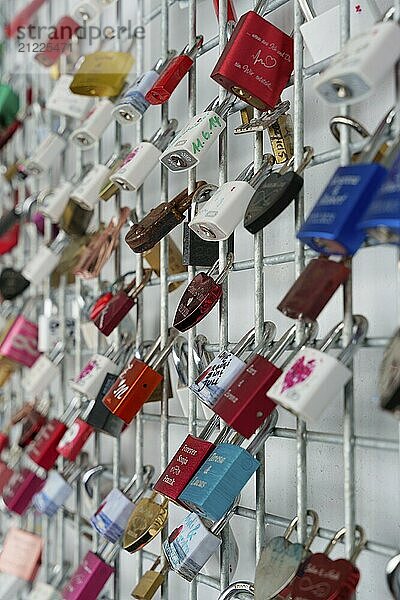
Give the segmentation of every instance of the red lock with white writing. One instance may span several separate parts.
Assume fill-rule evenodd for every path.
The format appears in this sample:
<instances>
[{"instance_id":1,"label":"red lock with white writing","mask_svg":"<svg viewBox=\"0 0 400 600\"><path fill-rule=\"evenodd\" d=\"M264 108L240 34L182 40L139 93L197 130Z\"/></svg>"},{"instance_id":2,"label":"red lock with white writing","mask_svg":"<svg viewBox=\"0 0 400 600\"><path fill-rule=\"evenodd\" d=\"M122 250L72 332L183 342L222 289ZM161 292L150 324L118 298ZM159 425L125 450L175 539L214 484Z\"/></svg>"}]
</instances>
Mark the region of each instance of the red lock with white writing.
<instances>
[{"instance_id":1,"label":"red lock with white writing","mask_svg":"<svg viewBox=\"0 0 400 600\"><path fill-rule=\"evenodd\" d=\"M45 483L45 479L41 477L26 467L24 467L19 471L15 471L5 488L4 488L2 496L7 509L19 515L23 515L29 507L35 494L38 493Z\"/></svg>"}]
</instances>

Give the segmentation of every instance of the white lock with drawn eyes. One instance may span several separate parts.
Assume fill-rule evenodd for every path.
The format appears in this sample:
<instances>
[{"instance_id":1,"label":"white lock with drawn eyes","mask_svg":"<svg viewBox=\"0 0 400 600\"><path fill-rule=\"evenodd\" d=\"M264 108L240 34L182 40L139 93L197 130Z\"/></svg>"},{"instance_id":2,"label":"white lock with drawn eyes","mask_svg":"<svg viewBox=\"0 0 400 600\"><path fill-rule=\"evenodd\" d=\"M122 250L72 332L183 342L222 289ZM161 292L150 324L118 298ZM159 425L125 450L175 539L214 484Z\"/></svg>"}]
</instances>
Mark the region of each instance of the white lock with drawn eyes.
<instances>
[{"instance_id":1,"label":"white lock with drawn eyes","mask_svg":"<svg viewBox=\"0 0 400 600\"><path fill-rule=\"evenodd\" d=\"M70 139L76 146L83 150L92 148L100 139L110 123L113 121L113 117L112 112L114 108L114 104L107 98L102 98L96 105L83 124L72 132Z\"/></svg>"},{"instance_id":2,"label":"white lock with drawn eyes","mask_svg":"<svg viewBox=\"0 0 400 600\"><path fill-rule=\"evenodd\" d=\"M70 90L70 86L73 80L73 76L71 75L64 74L57 80L46 104L46 108L54 113L75 119L80 120L84 119L87 116L93 105L93 99L89 97L75 94Z\"/></svg>"},{"instance_id":3,"label":"white lock with drawn eyes","mask_svg":"<svg viewBox=\"0 0 400 600\"><path fill-rule=\"evenodd\" d=\"M336 358L325 352L342 336L344 327L343 321L333 328L322 342L319 348L306 347L296 354L288 364L281 375L269 390L268 396L273 400L305 421L313 423L318 421L327 406L337 398L343 388L350 380L352 376L352 372L347 365L351 360L366 336L368 329L368 322L366 318L360 315L353 315L353 334L350 342Z\"/></svg>"},{"instance_id":4,"label":"white lock with drawn eyes","mask_svg":"<svg viewBox=\"0 0 400 600\"><path fill-rule=\"evenodd\" d=\"M101 13L109 6L115 4L117 0L82 0L73 8L73 12L72 14L73 18L84 25L89 21L91 21L100 16Z\"/></svg>"},{"instance_id":5,"label":"white lock with drawn eyes","mask_svg":"<svg viewBox=\"0 0 400 600\"><path fill-rule=\"evenodd\" d=\"M67 146L67 142L63 135L56 133L50 133L40 144L39 146L32 156L26 160L25 165L27 172L31 175L39 175L49 170L60 156Z\"/></svg>"}]
</instances>

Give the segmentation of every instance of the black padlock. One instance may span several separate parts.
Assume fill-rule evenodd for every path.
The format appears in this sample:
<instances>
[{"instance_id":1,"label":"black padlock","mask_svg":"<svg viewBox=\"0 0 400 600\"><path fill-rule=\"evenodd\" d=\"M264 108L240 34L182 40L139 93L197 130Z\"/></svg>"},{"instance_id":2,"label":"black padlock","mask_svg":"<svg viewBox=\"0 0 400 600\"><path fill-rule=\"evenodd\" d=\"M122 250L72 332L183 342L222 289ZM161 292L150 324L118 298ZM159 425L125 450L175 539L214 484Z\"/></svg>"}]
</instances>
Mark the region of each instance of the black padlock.
<instances>
[{"instance_id":1,"label":"black padlock","mask_svg":"<svg viewBox=\"0 0 400 600\"><path fill-rule=\"evenodd\" d=\"M189 228L189 223L184 221L183 236L183 264L186 266L212 267L219 258L219 242L207 241L199 237L194 231ZM195 194L192 201L193 211L193 216L197 213L198 205L209 200L212 193L219 188L211 184L204 184ZM234 234L232 234L228 240L228 252L234 252Z\"/></svg>"},{"instance_id":2,"label":"black padlock","mask_svg":"<svg viewBox=\"0 0 400 600\"><path fill-rule=\"evenodd\" d=\"M4 268L0 275L0 300L13 300L24 292L28 287L30 283L22 274L22 273L12 268Z\"/></svg>"},{"instance_id":3,"label":"black padlock","mask_svg":"<svg viewBox=\"0 0 400 600\"><path fill-rule=\"evenodd\" d=\"M104 405L102 401L104 397L114 384L118 376L108 373L88 415L86 416L85 421L98 431L109 435L113 437L118 437L121 433L125 426L125 423L117 416L110 412L108 408Z\"/></svg>"}]
</instances>

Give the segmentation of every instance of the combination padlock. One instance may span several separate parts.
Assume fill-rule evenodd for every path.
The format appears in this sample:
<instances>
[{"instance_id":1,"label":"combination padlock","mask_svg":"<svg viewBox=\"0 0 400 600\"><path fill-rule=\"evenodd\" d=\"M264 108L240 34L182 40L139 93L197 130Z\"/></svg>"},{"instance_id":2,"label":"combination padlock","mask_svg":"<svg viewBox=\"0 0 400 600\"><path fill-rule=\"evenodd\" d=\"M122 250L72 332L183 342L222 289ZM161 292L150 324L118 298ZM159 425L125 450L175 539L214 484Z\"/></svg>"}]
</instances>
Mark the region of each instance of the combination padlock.
<instances>
[{"instance_id":1,"label":"combination padlock","mask_svg":"<svg viewBox=\"0 0 400 600\"><path fill-rule=\"evenodd\" d=\"M218 444L224 442L229 434L229 431L225 427L213 443L209 439L219 425L219 418L215 414L209 421L198 436L188 435L165 469L154 486L154 490L176 503L182 505L178 498L201 466Z\"/></svg>"},{"instance_id":2,"label":"combination padlock","mask_svg":"<svg viewBox=\"0 0 400 600\"><path fill-rule=\"evenodd\" d=\"M79 477L81 473L81 469L75 465L68 465L64 470L62 474L55 470L51 470L41 491L35 495L32 502L33 506L37 512L50 518L52 518L67 501L73 493L73 489L72 485Z\"/></svg>"},{"instance_id":3,"label":"combination padlock","mask_svg":"<svg viewBox=\"0 0 400 600\"><path fill-rule=\"evenodd\" d=\"M67 206L75 186L80 184L93 167L93 164L83 165L81 174L77 176L73 177L71 181L65 181L59 184L53 189L46 190L41 192L38 197L38 207L41 214L50 219L54 223L59 223L64 212Z\"/></svg>"},{"instance_id":4,"label":"combination padlock","mask_svg":"<svg viewBox=\"0 0 400 600\"><path fill-rule=\"evenodd\" d=\"M95 106L82 125L78 126L71 134L70 139L77 147L83 150L87 150L93 148L100 139L107 128L113 122L113 110L114 106L113 102L106 98L102 98Z\"/></svg>"},{"instance_id":5,"label":"combination padlock","mask_svg":"<svg viewBox=\"0 0 400 600\"><path fill-rule=\"evenodd\" d=\"M185 506L202 517L215 522L222 518L229 509L236 498L260 466L259 462L254 455L258 453L269 437L273 434L278 418L278 414L275 409L266 420L252 441L246 449L239 447L244 438L237 433L232 443L225 443L219 444L202 465L179 497L180 502Z\"/></svg>"},{"instance_id":6,"label":"combination padlock","mask_svg":"<svg viewBox=\"0 0 400 600\"><path fill-rule=\"evenodd\" d=\"M151 249L184 220L186 212L196 197L197 192L201 192L202 187L207 184L204 180L195 183L195 190L189 194L188 187L168 202L163 202L153 209L138 223L132 225L130 230L126 235L125 240L129 247L136 253L140 253Z\"/></svg>"},{"instance_id":7,"label":"combination padlock","mask_svg":"<svg viewBox=\"0 0 400 600\"><path fill-rule=\"evenodd\" d=\"M64 231L60 231L57 237L50 243L39 248L35 256L26 264L22 270L23 277L32 284L39 285L47 278L48 278L60 262L62 254L71 241L70 237Z\"/></svg>"},{"instance_id":8,"label":"combination padlock","mask_svg":"<svg viewBox=\"0 0 400 600\"><path fill-rule=\"evenodd\" d=\"M393 69L400 56L400 31L399 26L394 20L386 20L377 23L367 31L349 39L324 72L320 75L315 84L315 90L324 100L331 104L353 104L368 97Z\"/></svg>"},{"instance_id":9,"label":"combination padlock","mask_svg":"<svg viewBox=\"0 0 400 600\"><path fill-rule=\"evenodd\" d=\"M149 351L144 360L133 358L118 378L113 386L103 399L105 406L127 424L131 422L146 402L148 402L154 392L164 380L163 375L158 371L167 359L172 347L178 330L171 329L169 337L163 349L157 352L161 342L161 338L158 339Z\"/></svg>"},{"instance_id":10,"label":"combination padlock","mask_svg":"<svg viewBox=\"0 0 400 600\"><path fill-rule=\"evenodd\" d=\"M89 551L62 591L62 600L97 600L101 592L113 574L115 570L111 565L120 550L120 546L107 542L102 545L97 553Z\"/></svg>"},{"instance_id":11,"label":"combination padlock","mask_svg":"<svg viewBox=\"0 0 400 600\"><path fill-rule=\"evenodd\" d=\"M400 413L400 328L394 335L386 349L380 369L378 386L380 402L382 409L392 412L397 418Z\"/></svg>"},{"instance_id":12,"label":"combination padlock","mask_svg":"<svg viewBox=\"0 0 400 600\"><path fill-rule=\"evenodd\" d=\"M42 354L31 368L24 373L22 380L22 386L26 393L32 398L37 398L55 381L57 381L59 370L58 366L64 358L64 347L62 343L58 343L48 354Z\"/></svg>"},{"instance_id":13,"label":"combination padlock","mask_svg":"<svg viewBox=\"0 0 400 600\"><path fill-rule=\"evenodd\" d=\"M289 36L269 22L264 19L262 15L266 5L266 0L260 0L253 11L247 12L240 18L211 75L213 80L249 104L262 111L274 108L288 82L293 69L293 38Z\"/></svg>"},{"instance_id":14,"label":"combination padlock","mask_svg":"<svg viewBox=\"0 0 400 600\"><path fill-rule=\"evenodd\" d=\"M221 520L214 524L211 528L207 528L197 514L193 513L188 514L181 524L170 534L168 538L163 544L163 552L168 562L170 568L179 574L180 576L188 581L193 581L197 576L209 560L218 550L222 543L220 536L221 532L228 524L231 518L235 513L240 498L238 497L230 508ZM232 569L233 572L237 569Z\"/></svg>"},{"instance_id":15,"label":"combination padlock","mask_svg":"<svg viewBox=\"0 0 400 600\"><path fill-rule=\"evenodd\" d=\"M70 386L74 392L84 395L91 400L96 398L100 390L105 378L109 373L115 375L119 375L119 368L114 359L118 356L118 351L113 343L108 348L104 354L94 354L79 374L70 382Z\"/></svg>"},{"instance_id":16,"label":"combination padlock","mask_svg":"<svg viewBox=\"0 0 400 600\"><path fill-rule=\"evenodd\" d=\"M350 269L344 261L339 261L331 260L327 257L321 255L316 259L312 259L303 271L277 307L282 313L291 318L296 319L300 319L306 322L315 321L339 287L347 281L350 275Z\"/></svg>"},{"instance_id":17,"label":"combination padlock","mask_svg":"<svg viewBox=\"0 0 400 600\"><path fill-rule=\"evenodd\" d=\"M158 161L163 151L174 137L178 123L176 119L171 119L165 128L161 128L151 137L149 141L143 141L130 152L126 157L121 167L110 177L110 181L117 184L121 189L129 191L135 191L142 186L148 176L158 164Z\"/></svg>"},{"instance_id":18,"label":"combination padlock","mask_svg":"<svg viewBox=\"0 0 400 600\"><path fill-rule=\"evenodd\" d=\"M343 528L337 532L329 543L324 552L312 554L302 565L298 574L293 581L290 592L290 597L294 600L314 600L315 596L312 590L319 589L319 600L351 600L354 596L360 577L360 573L354 563L367 542L363 528L356 524L355 530L358 538L353 552L349 560L345 559L332 560L329 556L338 541L344 537L347 530Z\"/></svg>"},{"instance_id":19,"label":"combination padlock","mask_svg":"<svg viewBox=\"0 0 400 600\"><path fill-rule=\"evenodd\" d=\"M176 172L187 171L197 166L226 127L226 118L234 103L230 94L219 104L218 97L215 98L205 110L205 111L194 116L169 145L160 157L159 161L172 172Z\"/></svg>"},{"instance_id":20,"label":"combination padlock","mask_svg":"<svg viewBox=\"0 0 400 600\"><path fill-rule=\"evenodd\" d=\"M128 552L132 554L143 548L154 539L155 539L165 526L168 516L168 500L162 496L153 491L149 491L144 493L136 505L130 516L123 538L122 547Z\"/></svg>"},{"instance_id":21,"label":"combination padlock","mask_svg":"<svg viewBox=\"0 0 400 600\"><path fill-rule=\"evenodd\" d=\"M190 388L202 402L208 407L212 409L225 391L246 366L246 362L240 358L254 341L255 333L253 328L246 333L231 351L225 350L219 353L217 357L211 361L207 368L200 374L190 386ZM264 323L264 329L267 336L266 340L263 339L263 345L269 339L273 340L275 336L276 330L275 325L268 321Z\"/></svg>"},{"instance_id":22,"label":"combination padlock","mask_svg":"<svg viewBox=\"0 0 400 600\"><path fill-rule=\"evenodd\" d=\"M24 28L28 26L33 20L36 14L44 3L47 1L45 0L32 0L25 5L12 19L11 21L5 24L4 29L5 34L9 38L14 38L20 30L20 28Z\"/></svg>"},{"instance_id":23,"label":"combination padlock","mask_svg":"<svg viewBox=\"0 0 400 600\"><path fill-rule=\"evenodd\" d=\"M100 16L103 11L108 7L114 4L118 0L82 0L74 6L72 13L73 17L78 21L84 25L88 22L93 20Z\"/></svg>"},{"instance_id":24,"label":"combination padlock","mask_svg":"<svg viewBox=\"0 0 400 600\"><path fill-rule=\"evenodd\" d=\"M181 274L187 271L181 251L175 243L171 236L167 236L168 244L168 275L171 276ZM160 250L160 242L152 248L143 253L143 257L150 267L159 278L161 273ZM168 288L169 294L179 287L183 284L183 280L181 281L173 281L169 283Z\"/></svg>"},{"instance_id":25,"label":"combination padlock","mask_svg":"<svg viewBox=\"0 0 400 600\"><path fill-rule=\"evenodd\" d=\"M357 228L362 231L365 237L370 238L384 244L392 244L400 246L400 143L396 142L389 150L387 157L384 158L383 163L389 170L389 174L359 222Z\"/></svg>"},{"instance_id":26,"label":"combination padlock","mask_svg":"<svg viewBox=\"0 0 400 600\"><path fill-rule=\"evenodd\" d=\"M244 217L244 227L251 233L255 234L268 225L280 215L298 196L303 186L304 181L302 175L303 171L311 161L315 151L309 146L304 147L304 158L296 171L292 170L292 166L294 162L294 156L277 172L271 173L269 176L254 194L247 207Z\"/></svg>"},{"instance_id":27,"label":"combination padlock","mask_svg":"<svg viewBox=\"0 0 400 600\"><path fill-rule=\"evenodd\" d=\"M27 582L33 582L37 575L41 565L43 546L43 541L41 537L35 534L16 527L11 527L8 531L5 537L2 550L0 557L0 571L9 575L13 575Z\"/></svg>"},{"instance_id":28,"label":"combination padlock","mask_svg":"<svg viewBox=\"0 0 400 600\"><path fill-rule=\"evenodd\" d=\"M176 54L176 51L173 50L168 52L166 60L161 58L157 61L152 69L140 75L117 102L113 112L114 117L121 125L132 124L141 119L151 104L145 98L147 93L158 80L162 71Z\"/></svg>"},{"instance_id":29,"label":"combination padlock","mask_svg":"<svg viewBox=\"0 0 400 600\"><path fill-rule=\"evenodd\" d=\"M37 176L48 172L57 160L65 150L67 145L67 131L65 134L51 133L46 137L35 151L24 163L25 168L28 174Z\"/></svg>"},{"instance_id":30,"label":"combination padlock","mask_svg":"<svg viewBox=\"0 0 400 600\"><path fill-rule=\"evenodd\" d=\"M280 377L269 390L270 398L307 422L317 422L327 406L336 399L343 387L352 378L352 372L346 365L350 362L365 338L368 330L368 322L365 317L358 315L353 315L353 328L351 340L336 358L325 353L342 335L344 327L343 321L333 328L322 342L319 349L307 347L299 351L289 363Z\"/></svg>"},{"instance_id":31,"label":"combination padlock","mask_svg":"<svg viewBox=\"0 0 400 600\"><path fill-rule=\"evenodd\" d=\"M158 557L153 564L150 570L145 572L130 595L137 600L151 600L164 582L165 580L165 575L169 568L167 564L162 567L160 571L156 571L161 562L161 557Z\"/></svg>"},{"instance_id":32,"label":"combination padlock","mask_svg":"<svg viewBox=\"0 0 400 600\"><path fill-rule=\"evenodd\" d=\"M233 600L236 598L241 598L246 595L250 598L254 598L254 585L252 582L244 581L238 581L229 585L219 596L218 600Z\"/></svg>"},{"instance_id":33,"label":"combination padlock","mask_svg":"<svg viewBox=\"0 0 400 600\"><path fill-rule=\"evenodd\" d=\"M45 479L32 471L26 467L22 467L19 471L14 471L6 486L3 488L2 497L5 505L9 511L21 516L25 514L31 504L33 497L41 490L45 483Z\"/></svg>"},{"instance_id":34,"label":"combination padlock","mask_svg":"<svg viewBox=\"0 0 400 600\"><path fill-rule=\"evenodd\" d=\"M127 526L130 517L135 507L137 502L143 494L149 488L154 472L154 467L148 465L143 468L144 482L137 490L132 490L137 480L137 474L129 481L127 485L122 491L116 488L111 491L101 503L98 509L90 518L91 525L100 535L109 541L115 543L122 537ZM85 489L88 490L89 479L85 477Z\"/></svg>"},{"instance_id":35,"label":"combination padlock","mask_svg":"<svg viewBox=\"0 0 400 600\"><path fill-rule=\"evenodd\" d=\"M190 70L194 63L196 56L201 48L204 40L203 36L197 36L193 47L186 46L181 54L171 59L157 80L146 94L145 98L150 104L157 105L167 102L176 88Z\"/></svg>"},{"instance_id":36,"label":"combination padlock","mask_svg":"<svg viewBox=\"0 0 400 600\"><path fill-rule=\"evenodd\" d=\"M62 74L55 84L51 93L46 103L46 108L52 112L60 115L74 119L81 120L85 119L93 107L93 101L91 98L75 94L69 89L73 79L73 76L68 74Z\"/></svg>"},{"instance_id":37,"label":"combination padlock","mask_svg":"<svg viewBox=\"0 0 400 600\"><path fill-rule=\"evenodd\" d=\"M298 517L295 517L290 523L283 536L277 536L268 541L266 545L262 550L256 569L255 578L255 600L271 600L277 597L281 597L279 594L291 584L303 560L311 554L310 549L312 543L317 535L319 527L319 518L316 512L312 510L307 510L307 516L312 518L312 523L311 530L304 544L291 542L290 538L296 528L298 521Z\"/></svg>"},{"instance_id":38,"label":"combination padlock","mask_svg":"<svg viewBox=\"0 0 400 600\"><path fill-rule=\"evenodd\" d=\"M38 328L36 324L29 320L27 316L33 309L35 300L30 299L26 302L22 311L15 319L11 320L7 326L7 330L2 332L2 338L0 342L0 356L20 366L32 367L40 355L37 347L38 339Z\"/></svg>"},{"instance_id":39,"label":"combination padlock","mask_svg":"<svg viewBox=\"0 0 400 600\"><path fill-rule=\"evenodd\" d=\"M357 228L359 217L368 207L387 176L388 170L381 164L373 161L390 134L393 122L396 114L393 108L383 119L371 138L367 141L355 164L339 167L336 171L314 207L297 234L298 239L319 253L351 256L359 249L364 240L364 233Z\"/></svg>"},{"instance_id":40,"label":"combination padlock","mask_svg":"<svg viewBox=\"0 0 400 600\"><path fill-rule=\"evenodd\" d=\"M73 19L70 16L66 15L59 19L55 26L51 27L51 32L48 38L44 43L46 49L35 54L34 59L45 67L50 67L54 65L65 52L67 52L70 47L70 42L81 26Z\"/></svg>"},{"instance_id":41,"label":"combination padlock","mask_svg":"<svg viewBox=\"0 0 400 600\"><path fill-rule=\"evenodd\" d=\"M275 159L270 153L263 156L263 164L255 174L253 164L251 162L235 181L229 181L220 186L217 190L199 211L188 225L202 240L219 241L228 239L243 219L248 205L257 189L263 186L271 172Z\"/></svg>"}]
</instances>

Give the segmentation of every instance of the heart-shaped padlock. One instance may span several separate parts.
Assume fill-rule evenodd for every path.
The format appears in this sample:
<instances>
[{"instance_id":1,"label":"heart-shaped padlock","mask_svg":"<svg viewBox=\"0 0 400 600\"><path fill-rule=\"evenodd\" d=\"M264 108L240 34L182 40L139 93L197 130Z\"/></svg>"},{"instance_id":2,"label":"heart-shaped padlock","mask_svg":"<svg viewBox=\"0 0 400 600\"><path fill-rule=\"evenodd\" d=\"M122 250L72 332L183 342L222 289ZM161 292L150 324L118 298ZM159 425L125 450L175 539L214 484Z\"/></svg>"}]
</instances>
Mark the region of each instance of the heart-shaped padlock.
<instances>
[{"instance_id":1,"label":"heart-shaped padlock","mask_svg":"<svg viewBox=\"0 0 400 600\"><path fill-rule=\"evenodd\" d=\"M26 290L30 283L22 274L22 273L12 268L4 268L0 275L0 295L1 299L6 300L12 300L22 294Z\"/></svg>"},{"instance_id":2,"label":"heart-shaped padlock","mask_svg":"<svg viewBox=\"0 0 400 600\"><path fill-rule=\"evenodd\" d=\"M182 332L186 331L196 325L208 315L221 297L223 292L222 284L227 277L233 265L233 253L227 254L226 266L216 279L212 278L218 271L219 260L207 273L202 272L198 273L189 285L181 299L175 315L173 326L177 329Z\"/></svg>"},{"instance_id":3,"label":"heart-shaped padlock","mask_svg":"<svg viewBox=\"0 0 400 600\"><path fill-rule=\"evenodd\" d=\"M307 555L312 542L317 534L319 525L319 519L317 513L312 510L308 510L306 514L312 518L312 528L309 536L306 541L305 545L298 543L292 543L289 539L296 527L298 522L298 517L294 518L289 525L283 537L279 536L271 539L262 551L256 570L255 583L255 600L268 600L273 598L291 582L297 571L301 563Z\"/></svg>"}]
</instances>

